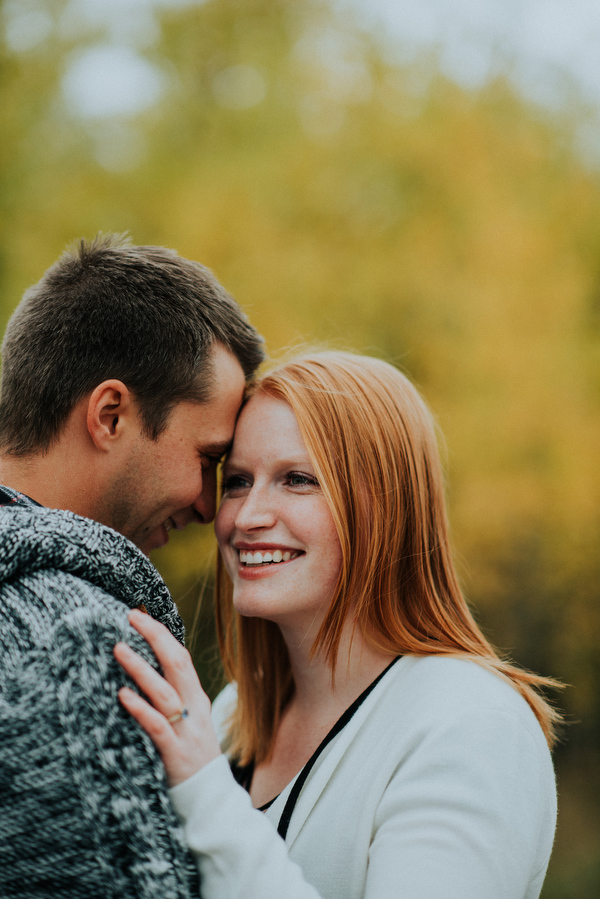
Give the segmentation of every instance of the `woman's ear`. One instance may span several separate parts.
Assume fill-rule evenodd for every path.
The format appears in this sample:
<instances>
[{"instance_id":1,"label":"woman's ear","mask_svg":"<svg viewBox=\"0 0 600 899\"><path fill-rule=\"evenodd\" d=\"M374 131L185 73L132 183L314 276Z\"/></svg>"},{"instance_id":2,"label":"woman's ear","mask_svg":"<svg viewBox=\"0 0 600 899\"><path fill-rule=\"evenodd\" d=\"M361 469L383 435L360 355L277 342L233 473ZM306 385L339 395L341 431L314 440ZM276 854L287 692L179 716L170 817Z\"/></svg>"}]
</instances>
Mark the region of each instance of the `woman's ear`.
<instances>
[{"instance_id":1,"label":"woman's ear","mask_svg":"<svg viewBox=\"0 0 600 899\"><path fill-rule=\"evenodd\" d=\"M139 429L137 411L132 394L125 384L118 380L112 379L100 383L92 392L88 400L87 413L87 429L94 444L99 450L108 451L129 431L131 425L135 424L136 430Z\"/></svg>"}]
</instances>

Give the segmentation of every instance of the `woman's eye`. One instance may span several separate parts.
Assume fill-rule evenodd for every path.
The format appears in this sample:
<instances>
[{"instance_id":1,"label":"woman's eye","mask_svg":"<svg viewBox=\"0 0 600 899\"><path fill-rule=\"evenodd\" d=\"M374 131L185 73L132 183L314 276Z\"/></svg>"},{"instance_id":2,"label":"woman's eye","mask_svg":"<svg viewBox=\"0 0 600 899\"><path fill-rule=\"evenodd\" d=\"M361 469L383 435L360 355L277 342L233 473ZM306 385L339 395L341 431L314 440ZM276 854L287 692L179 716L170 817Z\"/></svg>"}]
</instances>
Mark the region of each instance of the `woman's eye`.
<instances>
[{"instance_id":1,"label":"woman's eye","mask_svg":"<svg viewBox=\"0 0 600 899\"><path fill-rule=\"evenodd\" d=\"M231 475L224 477L222 483L222 493L228 493L249 488L250 484L247 478L240 475Z\"/></svg>"},{"instance_id":2,"label":"woman's eye","mask_svg":"<svg viewBox=\"0 0 600 899\"><path fill-rule=\"evenodd\" d=\"M286 482L288 486L295 487L318 487L319 485L318 480L313 476L300 472L289 472L286 477Z\"/></svg>"}]
</instances>

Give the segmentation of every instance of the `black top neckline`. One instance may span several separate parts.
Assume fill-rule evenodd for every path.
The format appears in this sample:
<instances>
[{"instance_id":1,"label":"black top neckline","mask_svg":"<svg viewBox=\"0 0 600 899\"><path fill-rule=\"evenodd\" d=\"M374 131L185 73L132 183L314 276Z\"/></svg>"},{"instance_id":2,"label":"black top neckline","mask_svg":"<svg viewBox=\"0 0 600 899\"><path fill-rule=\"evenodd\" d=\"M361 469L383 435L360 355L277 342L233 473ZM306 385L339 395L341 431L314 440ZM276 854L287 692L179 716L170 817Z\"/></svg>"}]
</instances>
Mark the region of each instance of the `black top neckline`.
<instances>
[{"instance_id":1,"label":"black top neckline","mask_svg":"<svg viewBox=\"0 0 600 899\"><path fill-rule=\"evenodd\" d=\"M345 727L372 691L401 656L396 656L384 669L365 689L341 715L323 739L315 751L298 774L286 803L279 822L277 830L281 837L285 839L293 811L305 782L319 757L326 747ZM230 764L235 780L249 792L254 772L255 763L252 759L246 766L238 766L233 760ZM257 809L264 812L274 803L280 794Z\"/></svg>"}]
</instances>

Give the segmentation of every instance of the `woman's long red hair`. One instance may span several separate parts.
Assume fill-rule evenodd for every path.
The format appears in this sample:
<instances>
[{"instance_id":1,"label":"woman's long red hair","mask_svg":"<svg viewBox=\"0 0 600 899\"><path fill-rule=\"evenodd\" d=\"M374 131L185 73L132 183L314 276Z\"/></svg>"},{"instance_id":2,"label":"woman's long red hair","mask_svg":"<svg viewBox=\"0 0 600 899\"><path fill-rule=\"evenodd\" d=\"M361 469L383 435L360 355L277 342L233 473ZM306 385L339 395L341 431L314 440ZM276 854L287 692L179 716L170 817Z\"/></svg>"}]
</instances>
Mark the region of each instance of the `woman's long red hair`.
<instances>
[{"instance_id":1,"label":"woman's long red hair","mask_svg":"<svg viewBox=\"0 0 600 899\"><path fill-rule=\"evenodd\" d=\"M303 439L335 522L342 549L342 566L335 594L312 649L324 653L334 668L343 629L350 615L369 643L386 652L397 654L442 655L469 658L490 669L512 684L530 704L551 746L560 715L545 699L539 688L559 686L553 680L533 674L501 659L476 625L459 586L449 546L443 475L432 416L415 387L395 368L379 359L331 351L301 356L266 374L254 389L288 402L296 415ZM217 583L217 632L227 677L237 682L239 699L231 727L229 751L244 764L253 759L257 764L269 756L283 709L294 688L286 646L276 625L263 619L239 617L232 605L231 582L219 561Z\"/></svg>"}]
</instances>

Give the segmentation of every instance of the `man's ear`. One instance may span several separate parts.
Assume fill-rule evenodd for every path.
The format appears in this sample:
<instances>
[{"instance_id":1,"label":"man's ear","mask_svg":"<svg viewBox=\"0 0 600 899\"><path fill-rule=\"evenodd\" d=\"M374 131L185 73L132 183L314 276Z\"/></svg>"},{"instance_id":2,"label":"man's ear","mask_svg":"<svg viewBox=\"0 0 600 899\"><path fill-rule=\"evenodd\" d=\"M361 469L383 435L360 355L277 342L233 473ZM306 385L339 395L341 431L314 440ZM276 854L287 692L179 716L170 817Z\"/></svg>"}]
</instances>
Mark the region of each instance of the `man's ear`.
<instances>
[{"instance_id":1,"label":"man's ear","mask_svg":"<svg viewBox=\"0 0 600 899\"><path fill-rule=\"evenodd\" d=\"M87 429L94 444L99 450L108 451L123 435L134 424L137 430L137 411L132 393L122 381L112 379L100 383L92 392L89 398L87 408Z\"/></svg>"}]
</instances>

